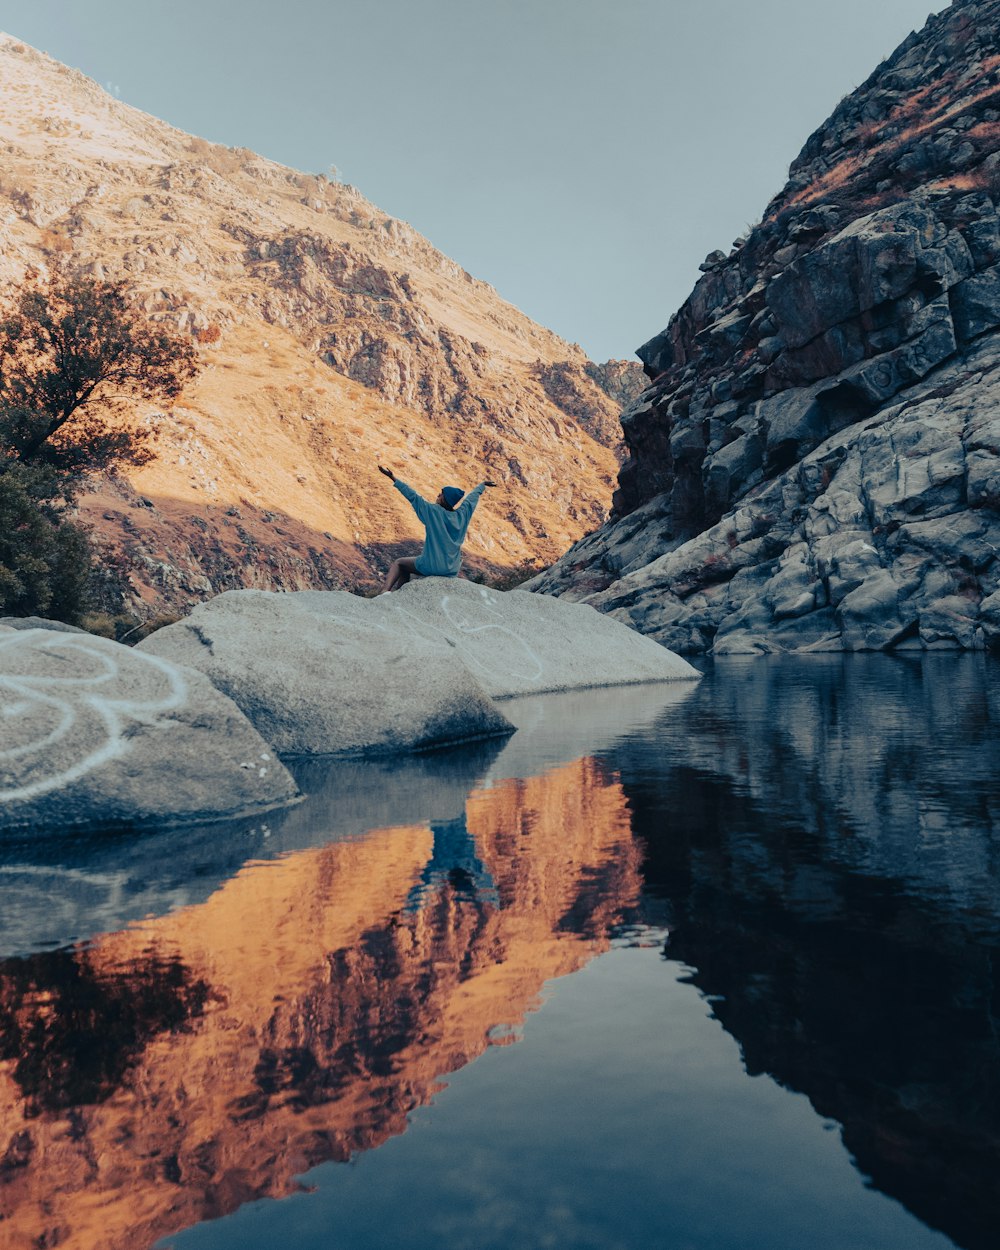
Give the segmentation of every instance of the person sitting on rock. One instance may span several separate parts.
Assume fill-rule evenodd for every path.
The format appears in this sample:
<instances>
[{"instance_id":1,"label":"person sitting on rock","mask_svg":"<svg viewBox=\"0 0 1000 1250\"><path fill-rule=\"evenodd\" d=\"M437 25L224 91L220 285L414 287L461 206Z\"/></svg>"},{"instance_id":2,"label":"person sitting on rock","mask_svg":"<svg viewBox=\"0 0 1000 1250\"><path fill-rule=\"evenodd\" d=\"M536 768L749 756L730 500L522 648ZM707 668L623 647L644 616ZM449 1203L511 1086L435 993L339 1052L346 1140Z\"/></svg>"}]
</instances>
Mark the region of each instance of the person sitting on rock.
<instances>
[{"instance_id":1,"label":"person sitting on rock","mask_svg":"<svg viewBox=\"0 0 1000 1250\"><path fill-rule=\"evenodd\" d=\"M410 486L396 477L392 470L379 465L379 471L390 479L398 490L410 503L425 528L424 549L418 557L405 557L395 560L389 568L382 594L395 591L415 576L455 577L459 574L461 563L461 548L474 510L484 489L496 484L487 480L482 481L467 494L457 487L447 486L442 489L433 503L427 501Z\"/></svg>"}]
</instances>

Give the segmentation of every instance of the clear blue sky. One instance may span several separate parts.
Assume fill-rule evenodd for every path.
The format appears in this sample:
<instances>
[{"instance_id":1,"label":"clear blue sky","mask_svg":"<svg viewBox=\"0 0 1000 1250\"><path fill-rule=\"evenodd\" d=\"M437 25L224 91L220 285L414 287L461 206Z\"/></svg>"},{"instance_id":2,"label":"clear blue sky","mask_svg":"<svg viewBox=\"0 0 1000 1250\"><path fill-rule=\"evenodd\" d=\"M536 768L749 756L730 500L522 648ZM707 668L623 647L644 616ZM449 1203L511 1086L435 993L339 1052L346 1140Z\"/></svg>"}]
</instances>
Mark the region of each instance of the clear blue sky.
<instances>
[{"instance_id":1,"label":"clear blue sky","mask_svg":"<svg viewBox=\"0 0 1000 1250\"><path fill-rule=\"evenodd\" d=\"M785 181L788 165L811 132L928 13L949 7L938 0L462 0L0 0L0 27L106 84L125 101L208 140L247 147L304 171L323 172L332 164L380 208L411 223L441 249L537 320L584 347L593 358L626 357L661 329L689 292L708 251L728 247Z\"/></svg>"}]
</instances>

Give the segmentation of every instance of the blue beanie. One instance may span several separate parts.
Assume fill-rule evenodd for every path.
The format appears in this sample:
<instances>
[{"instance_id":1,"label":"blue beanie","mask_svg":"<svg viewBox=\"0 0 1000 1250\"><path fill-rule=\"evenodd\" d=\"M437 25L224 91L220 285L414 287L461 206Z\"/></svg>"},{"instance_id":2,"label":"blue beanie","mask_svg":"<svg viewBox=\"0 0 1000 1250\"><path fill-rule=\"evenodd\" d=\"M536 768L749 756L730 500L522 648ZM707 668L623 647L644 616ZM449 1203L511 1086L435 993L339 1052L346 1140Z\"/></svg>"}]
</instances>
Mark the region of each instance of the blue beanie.
<instances>
[{"instance_id":1,"label":"blue beanie","mask_svg":"<svg viewBox=\"0 0 1000 1250\"><path fill-rule=\"evenodd\" d=\"M452 510L463 497L465 492L458 488L453 486L447 486L441 489L441 494L447 507Z\"/></svg>"}]
</instances>

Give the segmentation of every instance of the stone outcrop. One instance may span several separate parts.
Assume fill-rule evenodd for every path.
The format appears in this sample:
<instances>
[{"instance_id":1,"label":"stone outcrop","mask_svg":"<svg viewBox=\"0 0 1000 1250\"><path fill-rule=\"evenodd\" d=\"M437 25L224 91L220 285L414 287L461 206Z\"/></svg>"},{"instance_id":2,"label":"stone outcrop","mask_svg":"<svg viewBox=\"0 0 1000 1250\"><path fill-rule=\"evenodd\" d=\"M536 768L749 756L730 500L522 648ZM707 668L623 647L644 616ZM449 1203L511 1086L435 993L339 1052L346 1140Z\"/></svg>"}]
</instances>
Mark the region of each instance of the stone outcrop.
<instances>
[{"instance_id":1,"label":"stone outcrop","mask_svg":"<svg viewBox=\"0 0 1000 1250\"><path fill-rule=\"evenodd\" d=\"M100 482L80 500L82 516L106 546L110 599L120 595L138 615L180 614L216 592L248 586L282 590L355 588L377 582L396 554L414 554L420 536L407 507L376 473L379 459L431 493L450 480L467 486L486 474L498 483L467 543L470 563L485 573L551 560L604 517L618 462L621 398L644 376L636 362L591 363L581 349L533 322L403 223L388 216L351 187L182 133L112 98L94 82L10 37L0 35L0 149L0 304L57 263L84 273L124 279L144 314L193 336L205 367L174 405L138 404L135 419L157 431L157 459L147 466Z\"/></svg>"},{"instance_id":2,"label":"stone outcrop","mask_svg":"<svg viewBox=\"0 0 1000 1250\"><path fill-rule=\"evenodd\" d=\"M187 619L151 634L137 649L201 671L240 707L266 740L281 754L386 754L513 732L513 726L492 700L528 693L652 681L697 679L697 670L658 644L584 606L543 599L521 592L494 592L463 579L424 578L411 583L398 592L368 600L342 592L229 592L199 606Z\"/></svg>"},{"instance_id":3,"label":"stone outcrop","mask_svg":"<svg viewBox=\"0 0 1000 1250\"><path fill-rule=\"evenodd\" d=\"M513 728L443 638L421 638L405 625L399 629L378 600L368 600L343 592L305 592L282 594L260 591L232 591L199 606L188 618L156 632L136 649L199 670L236 703L274 749L284 754L388 754L512 732Z\"/></svg>"},{"instance_id":4,"label":"stone outcrop","mask_svg":"<svg viewBox=\"0 0 1000 1250\"><path fill-rule=\"evenodd\" d=\"M672 652L586 606L545 599L520 591L498 592L461 579L427 578L409 582L400 592L378 598L373 605L379 628L403 640L447 645L453 660L465 667L494 699L556 691L635 684L650 681L685 681L698 679L701 673ZM300 597L320 612L330 611L339 616L341 597L308 592Z\"/></svg>"},{"instance_id":5,"label":"stone outcrop","mask_svg":"<svg viewBox=\"0 0 1000 1250\"><path fill-rule=\"evenodd\" d=\"M267 744L232 703L198 673L99 637L46 629L19 630L0 628L0 829L30 832L130 827L217 818L264 810L293 800L298 792L294 782Z\"/></svg>"},{"instance_id":6,"label":"stone outcrop","mask_svg":"<svg viewBox=\"0 0 1000 1250\"><path fill-rule=\"evenodd\" d=\"M158 829L154 838L145 831L28 842L22 837L0 873L0 959L87 941L98 933L127 927L149 916L203 903L248 861L273 861L325 842L357 840L371 830L454 822L473 788L495 790L502 784L552 771L599 754L626 737L635 736L694 696L701 686L694 682L672 682L615 689L613 698L595 698L591 689L505 701L503 710L519 731L510 737L485 739L443 750L351 758L303 757L287 761L304 799L266 814L214 822L211 826L183 824Z\"/></svg>"},{"instance_id":7,"label":"stone outcrop","mask_svg":"<svg viewBox=\"0 0 1000 1250\"><path fill-rule=\"evenodd\" d=\"M908 39L813 135L791 168L789 182L745 238L705 259L698 285L664 331L638 350L651 384L621 415L627 449L611 521L583 540L530 588L592 601L681 651L769 650L824 645L856 649L900 645L979 647L997 642L995 595L1000 585L1000 425L993 408L1000 356L1000 57L1000 3L978 0L954 5Z\"/></svg>"},{"instance_id":8,"label":"stone outcrop","mask_svg":"<svg viewBox=\"0 0 1000 1250\"><path fill-rule=\"evenodd\" d=\"M234 591L215 597L182 621L158 630L134 649L75 630L13 627L0 623L0 829L67 830L147 827L258 812L293 800L299 792L277 755L382 756L507 735L516 729L496 701L531 693L664 681L689 682L700 674L680 657L592 608L515 592L495 592L463 579L426 578L372 600L342 592Z\"/></svg>"},{"instance_id":9,"label":"stone outcrop","mask_svg":"<svg viewBox=\"0 0 1000 1250\"><path fill-rule=\"evenodd\" d=\"M0 629L13 629L17 630L38 629L46 629L58 632L86 634L87 630L61 622L35 616L25 617L0 617Z\"/></svg>"}]
</instances>

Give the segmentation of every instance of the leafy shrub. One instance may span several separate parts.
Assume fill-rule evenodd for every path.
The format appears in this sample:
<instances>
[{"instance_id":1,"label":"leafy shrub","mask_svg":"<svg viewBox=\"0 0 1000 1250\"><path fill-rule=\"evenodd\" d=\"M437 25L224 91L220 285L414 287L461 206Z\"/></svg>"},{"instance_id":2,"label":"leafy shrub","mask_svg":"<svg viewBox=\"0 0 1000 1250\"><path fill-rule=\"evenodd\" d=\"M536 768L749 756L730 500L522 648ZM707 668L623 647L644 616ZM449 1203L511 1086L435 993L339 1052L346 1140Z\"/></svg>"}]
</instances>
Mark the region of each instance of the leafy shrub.
<instances>
[{"instance_id":1,"label":"leafy shrub","mask_svg":"<svg viewBox=\"0 0 1000 1250\"><path fill-rule=\"evenodd\" d=\"M0 611L8 615L39 615L77 625L92 604L87 582L98 570L86 532L71 519L72 502L88 475L127 464L141 465L152 458L151 431L134 425L132 408L137 398L175 397L199 368L194 347L133 311L125 285L58 273L45 286L30 281L7 312L0 315ZM114 572L114 561L102 578L106 586Z\"/></svg>"},{"instance_id":2,"label":"leafy shrub","mask_svg":"<svg viewBox=\"0 0 1000 1250\"><path fill-rule=\"evenodd\" d=\"M91 554L88 536L66 517L51 499L38 498L39 478L29 471L8 466L0 474L0 614L17 616L36 615L78 625L88 605L88 582Z\"/></svg>"},{"instance_id":3,"label":"leafy shrub","mask_svg":"<svg viewBox=\"0 0 1000 1250\"><path fill-rule=\"evenodd\" d=\"M541 566L531 560L504 570L494 575L483 578L483 583L494 590L505 591L515 589L531 578L543 571Z\"/></svg>"}]
</instances>

